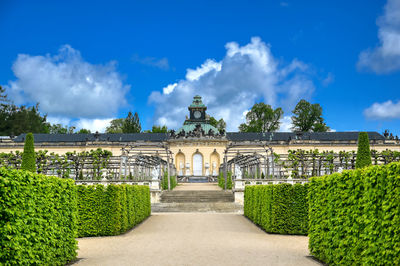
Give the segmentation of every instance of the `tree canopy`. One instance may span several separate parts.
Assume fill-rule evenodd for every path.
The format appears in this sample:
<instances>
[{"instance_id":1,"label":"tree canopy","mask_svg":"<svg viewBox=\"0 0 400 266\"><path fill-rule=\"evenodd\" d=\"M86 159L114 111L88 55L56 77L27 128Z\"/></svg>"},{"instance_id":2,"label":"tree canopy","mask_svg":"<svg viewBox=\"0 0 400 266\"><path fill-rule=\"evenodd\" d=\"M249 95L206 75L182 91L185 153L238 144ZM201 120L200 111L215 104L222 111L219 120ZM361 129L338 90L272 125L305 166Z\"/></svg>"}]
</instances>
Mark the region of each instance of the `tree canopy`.
<instances>
[{"instance_id":1,"label":"tree canopy","mask_svg":"<svg viewBox=\"0 0 400 266\"><path fill-rule=\"evenodd\" d=\"M293 113L292 120L293 127L292 128L293 131L310 132L310 131L315 132L327 132L330 128L326 124L322 116L322 107L318 104L312 104L307 101L303 99L298 102L295 108L292 112Z\"/></svg>"},{"instance_id":2,"label":"tree canopy","mask_svg":"<svg viewBox=\"0 0 400 266\"><path fill-rule=\"evenodd\" d=\"M165 125L163 126L153 125L152 129L150 130L146 130L143 132L148 133L167 133L168 131L167 125L166 127Z\"/></svg>"},{"instance_id":3,"label":"tree canopy","mask_svg":"<svg viewBox=\"0 0 400 266\"><path fill-rule=\"evenodd\" d=\"M139 117L136 111L134 115L130 110L126 118L121 118L115 119L111 121L109 126L106 129L106 133L140 133L141 131L141 126L139 118Z\"/></svg>"},{"instance_id":4,"label":"tree canopy","mask_svg":"<svg viewBox=\"0 0 400 266\"><path fill-rule=\"evenodd\" d=\"M271 106L261 102L254 104L250 111L246 115L246 123L242 123L239 127L240 132L273 132L278 130L280 126L280 120L283 116L283 112L282 108L278 108L274 109Z\"/></svg>"},{"instance_id":5,"label":"tree canopy","mask_svg":"<svg viewBox=\"0 0 400 266\"><path fill-rule=\"evenodd\" d=\"M131 111L129 111L128 115L125 119L124 124L123 122L122 132L125 133L140 133L141 131L141 126L138 114L135 112L134 116Z\"/></svg>"},{"instance_id":6,"label":"tree canopy","mask_svg":"<svg viewBox=\"0 0 400 266\"><path fill-rule=\"evenodd\" d=\"M218 129L220 132L225 131L226 127L226 122L222 119L224 118L222 118L218 120L211 116L209 120L210 124Z\"/></svg>"},{"instance_id":7,"label":"tree canopy","mask_svg":"<svg viewBox=\"0 0 400 266\"><path fill-rule=\"evenodd\" d=\"M125 119L123 118L117 118L119 119L114 119L110 121L110 125L106 128L106 133L123 133L123 128L122 130L124 123Z\"/></svg>"}]
</instances>

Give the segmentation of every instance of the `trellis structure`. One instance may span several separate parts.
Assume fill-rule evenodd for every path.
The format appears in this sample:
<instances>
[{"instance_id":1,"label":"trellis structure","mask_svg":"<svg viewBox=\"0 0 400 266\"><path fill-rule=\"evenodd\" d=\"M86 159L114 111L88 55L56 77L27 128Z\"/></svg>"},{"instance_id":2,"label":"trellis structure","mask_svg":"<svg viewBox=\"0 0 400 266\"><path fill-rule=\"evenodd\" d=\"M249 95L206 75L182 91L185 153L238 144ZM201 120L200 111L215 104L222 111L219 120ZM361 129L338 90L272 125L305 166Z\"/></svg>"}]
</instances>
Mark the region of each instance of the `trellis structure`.
<instances>
[{"instance_id":1,"label":"trellis structure","mask_svg":"<svg viewBox=\"0 0 400 266\"><path fill-rule=\"evenodd\" d=\"M139 143L130 144L122 148L122 153L120 157L120 162L119 177L121 180L126 179L129 177L134 177L139 181L155 175L154 170L161 181L164 173L167 173L168 186L168 190L171 190L170 176L175 174L175 167L173 163L173 157L168 145L164 143L143 142Z\"/></svg>"},{"instance_id":2,"label":"trellis structure","mask_svg":"<svg viewBox=\"0 0 400 266\"><path fill-rule=\"evenodd\" d=\"M224 153L224 157L222 167L224 175L225 183L225 190L227 183L227 171L229 171L233 174L232 178L236 179L238 174L236 170L236 166L239 167L241 172L244 173L245 177L250 176L257 178L261 178L262 173L268 177L275 175L274 154L272 148L268 145L266 141L256 141L252 142L231 142L227 147Z\"/></svg>"}]
</instances>

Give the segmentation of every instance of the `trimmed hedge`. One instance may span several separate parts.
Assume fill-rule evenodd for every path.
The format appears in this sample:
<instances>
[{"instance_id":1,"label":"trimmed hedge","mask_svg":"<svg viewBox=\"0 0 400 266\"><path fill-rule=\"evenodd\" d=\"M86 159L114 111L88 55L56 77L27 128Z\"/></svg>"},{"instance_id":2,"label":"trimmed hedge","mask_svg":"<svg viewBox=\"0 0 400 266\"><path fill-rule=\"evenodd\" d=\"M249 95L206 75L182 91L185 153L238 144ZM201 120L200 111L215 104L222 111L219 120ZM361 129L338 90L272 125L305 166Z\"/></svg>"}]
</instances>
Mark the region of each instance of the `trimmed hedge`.
<instances>
[{"instance_id":1,"label":"trimmed hedge","mask_svg":"<svg viewBox=\"0 0 400 266\"><path fill-rule=\"evenodd\" d=\"M400 163L393 163L385 166L374 166L321 177L315 177L311 179L309 194L310 213L309 248L312 255L324 262L335 265L400 265Z\"/></svg>"},{"instance_id":2,"label":"trimmed hedge","mask_svg":"<svg viewBox=\"0 0 400 266\"><path fill-rule=\"evenodd\" d=\"M366 132L360 132L358 138L358 147L356 161L356 166L355 164L356 169L361 168L372 165L371 154L368 133Z\"/></svg>"},{"instance_id":3,"label":"trimmed hedge","mask_svg":"<svg viewBox=\"0 0 400 266\"><path fill-rule=\"evenodd\" d=\"M218 186L222 188L223 189L225 189L225 181L224 174L222 171L219 173L218 180ZM233 183L232 178L232 174L231 172L227 172L227 189L232 189Z\"/></svg>"},{"instance_id":4,"label":"trimmed hedge","mask_svg":"<svg viewBox=\"0 0 400 266\"><path fill-rule=\"evenodd\" d=\"M34 138L32 133L28 133L26 136L24 146L24 150L22 156L21 170L26 170L31 172L36 173L36 155L34 149Z\"/></svg>"},{"instance_id":5,"label":"trimmed hedge","mask_svg":"<svg viewBox=\"0 0 400 266\"><path fill-rule=\"evenodd\" d=\"M93 236L104 236L117 235L126 232L144 220L151 214L150 193L148 186L128 185L115 185L111 184L106 187L102 185L77 185L78 203L78 237Z\"/></svg>"},{"instance_id":6,"label":"trimmed hedge","mask_svg":"<svg viewBox=\"0 0 400 266\"><path fill-rule=\"evenodd\" d=\"M77 243L75 239L76 227L76 193L74 181L36 174L28 171L0 168L0 265L64 265L76 257Z\"/></svg>"},{"instance_id":7,"label":"trimmed hedge","mask_svg":"<svg viewBox=\"0 0 400 266\"><path fill-rule=\"evenodd\" d=\"M164 190L168 190L168 181L167 172L166 174L165 172L164 177L162 180L162 189ZM176 176L170 176L170 185L172 191L177 185L177 180Z\"/></svg>"},{"instance_id":8,"label":"trimmed hedge","mask_svg":"<svg viewBox=\"0 0 400 266\"><path fill-rule=\"evenodd\" d=\"M308 203L307 199L308 185L294 184L296 185L286 184L279 184L275 185L265 185L245 186L244 202L244 215L254 222L256 224L262 227L266 232L271 233L287 234L306 235L308 230Z\"/></svg>"}]
</instances>

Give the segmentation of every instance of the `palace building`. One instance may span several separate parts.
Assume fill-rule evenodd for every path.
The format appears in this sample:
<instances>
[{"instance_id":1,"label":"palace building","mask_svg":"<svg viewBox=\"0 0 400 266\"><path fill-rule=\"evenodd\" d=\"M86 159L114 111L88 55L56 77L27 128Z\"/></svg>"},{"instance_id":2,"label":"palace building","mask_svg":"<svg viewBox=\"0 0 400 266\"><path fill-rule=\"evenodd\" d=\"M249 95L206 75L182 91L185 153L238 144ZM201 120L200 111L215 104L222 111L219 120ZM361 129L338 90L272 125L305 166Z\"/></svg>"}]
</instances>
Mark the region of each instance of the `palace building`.
<instances>
[{"instance_id":1,"label":"palace building","mask_svg":"<svg viewBox=\"0 0 400 266\"><path fill-rule=\"evenodd\" d=\"M59 154L63 154L74 151L78 152L91 150L99 148L111 151L114 156L122 156L127 153L127 147L134 147L140 155L142 146L144 152L152 146L165 148L170 156L169 163L174 166L176 175L182 180L195 177L213 178L217 176L225 160L231 171L237 174L252 173L257 176L281 175L285 169L281 167L277 170L278 161L287 159L290 151L297 150L311 151L309 150L328 151L335 153L357 151L358 132L274 132L258 133L224 132L211 125L207 112L207 108L203 103L200 96L195 96L192 103L188 106L189 115L178 130L167 133L104 134L34 134L35 150L45 150ZM380 152L387 150L400 151L400 144L398 140L387 138L376 132L368 132L371 149ZM4 137L0 140L0 152L23 151L25 134L14 138Z\"/></svg>"}]
</instances>

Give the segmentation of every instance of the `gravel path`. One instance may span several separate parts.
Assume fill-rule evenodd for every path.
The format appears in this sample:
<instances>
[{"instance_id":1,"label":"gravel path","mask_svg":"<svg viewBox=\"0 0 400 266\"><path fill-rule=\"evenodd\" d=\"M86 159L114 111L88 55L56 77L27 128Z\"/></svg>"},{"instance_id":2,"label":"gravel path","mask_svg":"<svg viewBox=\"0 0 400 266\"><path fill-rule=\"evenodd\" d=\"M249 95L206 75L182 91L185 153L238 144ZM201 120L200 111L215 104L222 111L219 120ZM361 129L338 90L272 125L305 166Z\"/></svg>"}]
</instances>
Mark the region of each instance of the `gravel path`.
<instances>
[{"instance_id":1,"label":"gravel path","mask_svg":"<svg viewBox=\"0 0 400 266\"><path fill-rule=\"evenodd\" d=\"M303 236L288 236L267 234L249 221L243 215L233 214L189 213L157 213L129 232L121 236L109 237L85 238L79 239L78 265L297 265L319 265L308 257L308 238Z\"/></svg>"}]
</instances>

